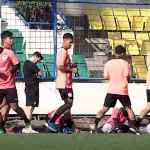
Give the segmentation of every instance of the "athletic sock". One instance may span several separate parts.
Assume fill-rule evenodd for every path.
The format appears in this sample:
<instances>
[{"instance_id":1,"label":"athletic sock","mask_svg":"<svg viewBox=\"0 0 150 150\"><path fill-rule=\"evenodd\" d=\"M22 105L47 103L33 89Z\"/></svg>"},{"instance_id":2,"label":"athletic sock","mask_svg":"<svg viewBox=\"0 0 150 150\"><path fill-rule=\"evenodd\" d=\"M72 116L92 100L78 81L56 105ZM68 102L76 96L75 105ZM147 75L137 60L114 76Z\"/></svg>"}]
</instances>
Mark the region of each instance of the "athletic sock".
<instances>
[{"instance_id":1,"label":"athletic sock","mask_svg":"<svg viewBox=\"0 0 150 150\"><path fill-rule=\"evenodd\" d=\"M129 123L130 123L130 127L136 129L136 120L130 120Z\"/></svg>"},{"instance_id":2,"label":"athletic sock","mask_svg":"<svg viewBox=\"0 0 150 150\"><path fill-rule=\"evenodd\" d=\"M140 124L142 120L142 118L138 117L136 120L135 126L138 127L139 127Z\"/></svg>"}]
</instances>

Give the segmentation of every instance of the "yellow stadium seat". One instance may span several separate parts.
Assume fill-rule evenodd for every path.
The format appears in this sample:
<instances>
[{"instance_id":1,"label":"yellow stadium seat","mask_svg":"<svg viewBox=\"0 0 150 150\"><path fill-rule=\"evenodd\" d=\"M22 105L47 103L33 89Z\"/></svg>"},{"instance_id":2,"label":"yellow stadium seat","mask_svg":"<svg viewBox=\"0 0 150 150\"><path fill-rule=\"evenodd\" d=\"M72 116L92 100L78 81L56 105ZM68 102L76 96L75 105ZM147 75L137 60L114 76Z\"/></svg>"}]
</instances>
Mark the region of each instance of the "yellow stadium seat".
<instances>
[{"instance_id":1,"label":"yellow stadium seat","mask_svg":"<svg viewBox=\"0 0 150 150\"><path fill-rule=\"evenodd\" d=\"M127 14L125 8L113 8L114 16L127 16Z\"/></svg>"},{"instance_id":2,"label":"yellow stadium seat","mask_svg":"<svg viewBox=\"0 0 150 150\"><path fill-rule=\"evenodd\" d=\"M92 15L88 15L89 22L90 28L91 29L95 30L99 30L103 28L102 25L102 24L101 20L99 16Z\"/></svg>"},{"instance_id":3,"label":"yellow stadium seat","mask_svg":"<svg viewBox=\"0 0 150 150\"><path fill-rule=\"evenodd\" d=\"M120 30L130 30L130 25L128 19L128 17L126 16L115 16L117 25L117 29Z\"/></svg>"},{"instance_id":4,"label":"yellow stadium seat","mask_svg":"<svg viewBox=\"0 0 150 150\"><path fill-rule=\"evenodd\" d=\"M113 40L112 39L108 39L110 48L113 50ZM112 52L113 54L113 51Z\"/></svg>"},{"instance_id":5,"label":"yellow stadium seat","mask_svg":"<svg viewBox=\"0 0 150 150\"><path fill-rule=\"evenodd\" d=\"M140 53L137 43L137 41L135 40L126 40L125 43L126 48L129 55L139 55Z\"/></svg>"},{"instance_id":6,"label":"yellow stadium seat","mask_svg":"<svg viewBox=\"0 0 150 150\"><path fill-rule=\"evenodd\" d=\"M100 8L99 11L101 16L113 16L113 12L112 8Z\"/></svg>"},{"instance_id":7,"label":"yellow stadium seat","mask_svg":"<svg viewBox=\"0 0 150 150\"><path fill-rule=\"evenodd\" d=\"M140 48L142 48L142 41L145 40L149 40L149 36L148 33L144 32L136 32L136 39Z\"/></svg>"},{"instance_id":8,"label":"yellow stadium seat","mask_svg":"<svg viewBox=\"0 0 150 150\"><path fill-rule=\"evenodd\" d=\"M149 55L150 53L150 40L144 40L142 43L142 54L145 55Z\"/></svg>"},{"instance_id":9,"label":"yellow stadium seat","mask_svg":"<svg viewBox=\"0 0 150 150\"><path fill-rule=\"evenodd\" d=\"M140 12L138 8L136 9L137 8L129 9L131 8L127 9L127 14L131 22L132 22L133 18L133 16L140 16Z\"/></svg>"},{"instance_id":10,"label":"yellow stadium seat","mask_svg":"<svg viewBox=\"0 0 150 150\"><path fill-rule=\"evenodd\" d=\"M140 10L141 14L141 16L146 16L150 17L150 9L145 9L141 8Z\"/></svg>"},{"instance_id":11,"label":"yellow stadium seat","mask_svg":"<svg viewBox=\"0 0 150 150\"><path fill-rule=\"evenodd\" d=\"M149 40L149 36L147 32L136 32L136 39L139 40Z\"/></svg>"},{"instance_id":12,"label":"yellow stadium seat","mask_svg":"<svg viewBox=\"0 0 150 150\"><path fill-rule=\"evenodd\" d=\"M129 40L135 40L135 36L134 32L122 32L122 39Z\"/></svg>"},{"instance_id":13,"label":"yellow stadium seat","mask_svg":"<svg viewBox=\"0 0 150 150\"><path fill-rule=\"evenodd\" d=\"M146 31L150 31L150 17L147 17L147 19L145 23L145 27L144 30Z\"/></svg>"},{"instance_id":14,"label":"yellow stadium seat","mask_svg":"<svg viewBox=\"0 0 150 150\"><path fill-rule=\"evenodd\" d=\"M145 79L146 77L147 69L145 60L144 56L132 56L132 64L134 69L133 69L135 72L138 78Z\"/></svg>"},{"instance_id":15,"label":"yellow stadium seat","mask_svg":"<svg viewBox=\"0 0 150 150\"><path fill-rule=\"evenodd\" d=\"M140 17L135 16L134 15L133 20L131 24L131 29L134 31L143 31L144 29L144 25L147 18L145 17L138 16Z\"/></svg>"},{"instance_id":16,"label":"yellow stadium seat","mask_svg":"<svg viewBox=\"0 0 150 150\"><path fill-rule=\"evenodd\" d=\"M108 32L108 38L111 39L121 39L121 33L119 32Z\"/></svg>"},{"instance_id":17,"label":"yellow stadium seat","mask_svg":"<svg viewBox=\"0 0 150 150\"><path fill-rule=\"evenodd\" d=\"M114 16L101 16L104 27L105 30L116 30L116 26Z\"/></svg>"}]
</instances>

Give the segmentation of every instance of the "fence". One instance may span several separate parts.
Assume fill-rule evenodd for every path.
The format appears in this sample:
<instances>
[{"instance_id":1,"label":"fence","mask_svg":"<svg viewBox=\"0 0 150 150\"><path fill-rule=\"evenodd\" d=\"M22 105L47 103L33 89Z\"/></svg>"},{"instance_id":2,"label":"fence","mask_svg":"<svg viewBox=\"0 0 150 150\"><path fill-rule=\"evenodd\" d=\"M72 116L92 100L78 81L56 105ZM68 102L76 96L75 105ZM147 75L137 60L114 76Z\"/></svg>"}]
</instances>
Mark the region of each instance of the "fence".
<instances>
[{"instance_id":1,"label":"fence","mask_svg":"<svg viewBox=\"0 0 150 150\"><path fill-rule=\"evenodd\" d=\"M78 64L79 77L73 77L79 79L103 79L103 71L104 65L114 53L114 49L116 45L120 44L125 46L130 59L130 63L133 69L132 78L141 79L145 79L146 73L147 71L146 58L150 51L149 47L150 45L150 20L149 22L150 12L149 4L142 6L140 1L136 6L137 2L133 1L127 4L121 2L117 5L114 1L114 4L107 3L111 1L99 2L80 2L76 1L72 2L59 0L56 4L56 0L48 1L27 1L20 0L16 1L11 1L1 4L1 31L6 30L11 30L14 34L14 43L13 48L22 63L35 51L40 51L45 58L43 63L38 66L44 71L44 79L54 79L56 75L55 70L56 67L55 62L57 50L62 44L62 37L64 33L69 32L74 35L74 45L69 51L72 61ZM23 78L22 69L18 74L18 78Z\"/></svg>"}]
</instances>

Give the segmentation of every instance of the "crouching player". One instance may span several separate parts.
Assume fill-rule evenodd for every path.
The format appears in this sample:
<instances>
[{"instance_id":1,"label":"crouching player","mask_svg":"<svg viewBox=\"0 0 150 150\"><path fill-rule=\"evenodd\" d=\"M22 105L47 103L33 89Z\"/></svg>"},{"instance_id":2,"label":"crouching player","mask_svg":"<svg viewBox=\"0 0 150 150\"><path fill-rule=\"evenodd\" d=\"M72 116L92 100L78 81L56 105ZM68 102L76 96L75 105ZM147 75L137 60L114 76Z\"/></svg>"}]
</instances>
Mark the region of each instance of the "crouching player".
<instances>
[{"instance_id":1,"label":"crouching player","mask_svg":"<svg viewBox=\"0 0 150 150\"><path fill-rule=\"evenodd\" d=\"M112 113L112 115L106 120L101 128L100 128L103 133L110 133L114 131L115 132L127 132L129 131L128 122L128 114L125 108L121 107L122 108L113 108Z\"/></svg>"},{"instance_id":2,"label":"crouching player","mask_svg":"<svg viewBox=\"0 0 150 150\"><path fill-rule=\"evenodd\" d=\"M64 113L62 114L56 119L55 123L57 126L58 131L63 133L70 134L74 132L74 123L72 119L72 116L68 113ZM55 110L50 112L49 111L47 118L47 123L45 124L48 128L48 123L50 122L56 111Z\"/></svg>"}]
</instances>

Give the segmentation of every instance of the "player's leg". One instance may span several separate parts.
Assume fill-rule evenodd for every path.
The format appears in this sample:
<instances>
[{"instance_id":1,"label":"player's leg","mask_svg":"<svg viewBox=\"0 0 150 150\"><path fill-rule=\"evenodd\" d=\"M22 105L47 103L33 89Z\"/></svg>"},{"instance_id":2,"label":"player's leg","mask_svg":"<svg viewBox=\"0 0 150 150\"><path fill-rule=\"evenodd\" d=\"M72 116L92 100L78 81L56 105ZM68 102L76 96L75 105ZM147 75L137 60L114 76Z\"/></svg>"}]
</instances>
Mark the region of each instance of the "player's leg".
<instances>
[{"instance_id":1,"label":"player's leg","mask_svg":"<svg viewBox=\"0 0 150 150\"><path fill-rule=\"evenodd\" d=\"M57 109L54 115L49 123L49 129L55 132L57 132L57 128L55 124L56 119L62 114L67 111L68 111L69 114L70 112L70 110L72 106L73 102L73 90L71 89L59 89L60 94L62 99L64 102L64 104Z\"/></svg>"},{"instance_id":2,"label":"player's leg","mask_svg":"<svg viewBox=\"0 0 150 150\"><path fill-rule=\"evenodd\" d=\"M147 115L150 111L150 102L147 102L147 104L144 109L140 112L140 116L139 116L142 120L146 114Z\"/></svg>"},{"instance_id":3,"label":"player's leg","mask_svg":"<svg viewBox=\"0 0 150 150\"><path fill-rule=\"evenodd\" d=\"M147 103L144 109L142 110L141 111L139 117L138 116L136 125L139 126L140 124L140 123L146 114L147 115L150 111L150 90L146 90L147 98Z\"/></svg>"},{"instance_id":4,"label":"player's leg","mask_svg":"<svg viewBox=\"0 0 150 150\"><path fill-rule=\"evenodd\" d=\"M129 96L127 95L120 95L118 98L123 106L125 107L128 114L129 122L129 130L134 133L136 134L140 134L136 131L136 120L135 115L131 106L131 102Z\"/></svg>"},{"instance_id":5,"label":"player's leg","mask_svg":"<svg viewBox=\"0 0 150 150\"><path fill-rule=\"evenodd\" d=\"M109 94L109 92L106 96L104 104L101 110L97 113L95 121L95 128L97 128L99 122L105 114L109 109L110 107L114 107L116 104L117 98L115 94Z\"/></svg>"},{"instance_id":6,"label":"player's leg","mask_svg":"<svg viewBox=\"0 0 150 150\"><path fill-rule=\"evenodd\" d=\"M10 110L10 106L8 105L5 98L3 100L3 107L1 109L1 114L4 122L6 122L7 118L8 115Z\"/></svg>"},{"instance_id":7,"label":"player's leg","mask_svg":"<svg viewBox=\"0 0 150 150\"><path fill-rule=\"evenodd\" d=\"M26 113L28 118L30 122L28 126L21 131L24 133L38 133L37 131L33 130L31 124L32 118L32 114L36 106L37 108L39 105L39 88L38 86L34 86L36 87L28 88L26 87L25 91L26 97Z\"/></svg>"},{"instance_id":8,"label":"player's leg","mask_svg":"<svg viewBox=\"0 0 150 150\"><path fill-rule=\"evenodd\" d=\"M11 109L12 107L12 110L16 112L20 117L22 117L25 122L26 126L27 125L31 122L30 121L27 117L24 111L21 107L19 107L18 103L18 99L17 92L16 88L11 88L13 89L6 89L6 100L10 107Z\"/></svg>"},{"instance_id":9,"label":"player's leg","mask_svg":"<svg viewBox=\"0 0 150 150\"><path fill-rule=\"evenodd\" d=\"M3 100L5 96L5 94L3 90L0 90L0 134L4 133L5 132L4 127L5 123L3 119L2 112L1 114L2 111L2 107L3 109L4 104Z\"/></svg>"}]
</instances>

